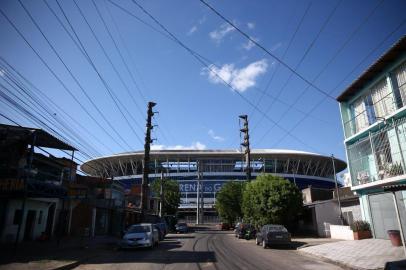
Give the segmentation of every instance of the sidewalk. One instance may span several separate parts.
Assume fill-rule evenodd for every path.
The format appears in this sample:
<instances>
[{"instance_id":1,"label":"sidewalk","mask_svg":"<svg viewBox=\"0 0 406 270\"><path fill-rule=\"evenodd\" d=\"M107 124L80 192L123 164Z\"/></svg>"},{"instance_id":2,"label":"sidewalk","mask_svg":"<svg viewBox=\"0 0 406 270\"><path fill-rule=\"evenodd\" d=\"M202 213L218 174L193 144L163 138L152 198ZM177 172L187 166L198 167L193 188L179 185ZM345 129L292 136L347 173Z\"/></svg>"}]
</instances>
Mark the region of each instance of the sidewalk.
<instances>
[{"instance_id":1,"label":"sidewalk","mask_svg":"<svg viewBox=\"0 0 406 270\"><path fill-rule=\"evenodd\" d=\"M301 252L331 260L339 264L355 269L366 270L379 269L383 269L386 262L404 260L405 256L402 247L393 247L389 240L377 239L364 239L366 240L350 241L342 241L303 248L299 250Z\"/></svg>"},{"instance_id":2,"label":"sidewalk","mask_svg":"<svg viewBox=\"0 0 406 270\"><path fill-rule=\"evenodd\" d=\"M0 246L0 270L7 269L29 270L40 269L69 269L79 262L90 258L97 255L101 250L112 249L116 246L118 239L117 237L109 236L95 236L97 237L85 239L75 238L62 239L58 245L56 240L44 242L32 242L20 243L16 254L14 254L14 246Z\"/></svg>"}]
</instances>

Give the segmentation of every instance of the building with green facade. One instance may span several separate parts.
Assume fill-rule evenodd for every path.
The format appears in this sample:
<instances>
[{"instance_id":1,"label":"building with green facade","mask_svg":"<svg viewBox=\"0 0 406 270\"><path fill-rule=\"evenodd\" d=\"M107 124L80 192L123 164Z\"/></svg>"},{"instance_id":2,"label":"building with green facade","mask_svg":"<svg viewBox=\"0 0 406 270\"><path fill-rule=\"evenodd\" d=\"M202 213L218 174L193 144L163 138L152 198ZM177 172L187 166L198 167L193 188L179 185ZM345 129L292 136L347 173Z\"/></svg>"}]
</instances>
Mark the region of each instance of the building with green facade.
<instances>
[{"instance_id":1,"label":"building with green facade","mask_svg":"<svg viewBox=\"0 0 406 270\"><path fill-rule=\"evenodd\" d=\"M363 219L369 221L374 237L388 239L388 230L399 230L399 223L406 232L406 191L403 190L406 185L406 36L404 36L354 81L337 99L340 104L340 109L345 138L344 142L347 156L349 172L351 176L352 190L359 195Z\"/></svg>"}]
</instances>

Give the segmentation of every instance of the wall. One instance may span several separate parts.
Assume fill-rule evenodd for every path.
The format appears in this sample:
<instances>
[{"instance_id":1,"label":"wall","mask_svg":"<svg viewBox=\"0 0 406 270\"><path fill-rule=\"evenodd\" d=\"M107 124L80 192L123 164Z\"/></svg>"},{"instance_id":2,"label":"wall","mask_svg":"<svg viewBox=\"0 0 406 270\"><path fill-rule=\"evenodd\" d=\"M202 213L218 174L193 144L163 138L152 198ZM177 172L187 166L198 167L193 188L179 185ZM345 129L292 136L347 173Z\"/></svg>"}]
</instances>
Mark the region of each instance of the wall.
<instances>
[{"instance_id":1,"label":"wall","mask_svg":"<svg viewBox=\"0 0 406 270\"><path fill-rule=\"evenodd\" d=\"M340 215L339 208L336 201L329 201L323 203L317 204L316 203L315 208L317 227L317 232L319 236L323 237L327 237L325 230L324 223L334 224L338 225L342 223L341 222L339 215Z\"/></svg>"},{"instance_id":2,"label":"wall","mask_svg":"<svg viewBox=\"0 0 406 270\"><path fill-rule=\"evenodd\" d=\"M351 226L334 225L330 225L330 231L332 240L333 239L350 240L354 240L354 236L353 232L350 227Z\"/></svg>"},{"instance_id":3,"label":"wall","mask_svg":"<svg viewBox=\"0 0 406 270\"><path fill-rule=\"evenodd\" d=\"M23 241L26 222L27 213L31 210L35 211L35 221L33 227L33 238L34 240L41 236L42 232L45 232L47 224L48 210L52 203L58 204L58 199L50 199L28 198L26 202L26 208L24 212L22 220L22 224L19 237L19 241ZM15 211L21 209L22 205L22 200L9 200L7 206L4 230L1 236L1 242L14 242L17 234L18 228L18 224L14 225L13 223ZM42 211L42 218L40 224L39 223L40 211Z\"/></svg>"}]
</instances>

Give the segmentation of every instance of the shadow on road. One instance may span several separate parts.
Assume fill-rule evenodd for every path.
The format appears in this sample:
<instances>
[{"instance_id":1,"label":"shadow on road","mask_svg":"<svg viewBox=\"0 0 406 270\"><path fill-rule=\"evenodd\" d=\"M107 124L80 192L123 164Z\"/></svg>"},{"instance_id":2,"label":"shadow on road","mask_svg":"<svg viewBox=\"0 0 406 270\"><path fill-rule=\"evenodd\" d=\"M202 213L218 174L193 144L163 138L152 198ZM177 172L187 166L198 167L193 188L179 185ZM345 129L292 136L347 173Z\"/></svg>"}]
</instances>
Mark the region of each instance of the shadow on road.
<instances>
[{"instance_id":1,"label":"shadow on road","mask_svg":"<svg viewBox=\"0 0 406 270\"><path fill-rule=\"evenodd\" d=\"M175 240L181 237L171 236L158 244L156 248L144 248L117 250L117 242L112 242L97 248L88 248L86 249L78 247L74 248L57 248L54 246L50 248L40 249L41 248L25 250L20 249L19 253L14 256L5 252L1 252L0 266L15 263L25 263L33 261L58 261L73 262L60 269L72 269L82 264L113 264L138 262L143 263L163 263L167 264L176 263L193 263L216 262L215 253L210 251L191 251L177 250L182 247L182 242ZM194 238L194 236L183 236L186 238Z\"/></svg>"},{"instance_id":2,"label":"shadow on road","mask_svg":"<svg viewBox=\"0 0 406 270\"><path fill-rule=\"evenodd\" d=\"M295 250L302 246L306 244L305 242L293 241L289 244L283 245L272 245L268 248L274 249L285 250Z\"/></svg>"},{"instance_id":3,"label":"shadow on road","mask_svg":"<svg viewBox=\"0 0 406 270\"><path fill-rule=\"evenodd\" d=\"M192 239L196 237L192 235L172 235L170 236L166 236L165 239Z\"/></svg>"}]
</instances>

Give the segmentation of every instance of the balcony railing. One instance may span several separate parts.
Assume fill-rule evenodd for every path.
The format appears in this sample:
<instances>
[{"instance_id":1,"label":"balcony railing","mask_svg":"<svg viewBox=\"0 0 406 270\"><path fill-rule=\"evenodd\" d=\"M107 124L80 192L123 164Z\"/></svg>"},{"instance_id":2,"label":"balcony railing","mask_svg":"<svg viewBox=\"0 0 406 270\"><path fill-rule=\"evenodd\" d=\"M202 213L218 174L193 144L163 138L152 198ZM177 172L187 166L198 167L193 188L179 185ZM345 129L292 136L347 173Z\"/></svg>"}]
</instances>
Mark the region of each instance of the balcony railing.
<instances>
[{"instance_id":1,"label":"balcony railing","mask_svg":"<svg viewBox=\"0 0 406 270\"><path fill-rule=\"evenodd\" d=\"M350 172L353 186L370 183L376 181L390 178L405 174L406 170L405 166L406 148L406 118L402 118L397 121L385 126L384 128L374 133L371 133L366 137L347 147Z\"/></svg>"},{"instance_id":2,"label":"balcony railing","mask_svg":"<svg viewBox=\"0 0 406 270\"><path fill-rule=\"evenodd\" d=\"M391 114L398 108L402 107L402 102L401 98L396 99L391 92L378 101L370 105L366 106L365 110L356 114L353 118L344 123L344 127L345 137L348 138L367 128L374 123L379 119Z\"/></svg>"}]
</instances>

